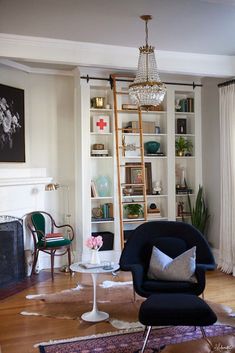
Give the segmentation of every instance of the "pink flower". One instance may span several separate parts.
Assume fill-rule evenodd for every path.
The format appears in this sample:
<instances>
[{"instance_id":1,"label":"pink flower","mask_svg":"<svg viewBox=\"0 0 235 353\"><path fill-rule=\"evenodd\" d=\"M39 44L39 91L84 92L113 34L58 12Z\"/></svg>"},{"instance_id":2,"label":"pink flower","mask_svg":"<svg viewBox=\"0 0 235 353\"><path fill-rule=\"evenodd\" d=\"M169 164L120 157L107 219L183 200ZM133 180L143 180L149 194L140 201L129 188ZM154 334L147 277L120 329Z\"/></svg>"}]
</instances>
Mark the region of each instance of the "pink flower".
<instances>
[{"instance_id":1,"label":"pink flower","mask_svg":"<svg viewBox=\"0 0 235 353\"><path fill-rule=\"evenodd\" d=\"M88 237L85 243L87 247L91 248L89 249L94 249L99 250L102 245L103 245L103 241L102 236L96 236L98 237L91 236L89 237Z\"/></svg>"}]
</instances>

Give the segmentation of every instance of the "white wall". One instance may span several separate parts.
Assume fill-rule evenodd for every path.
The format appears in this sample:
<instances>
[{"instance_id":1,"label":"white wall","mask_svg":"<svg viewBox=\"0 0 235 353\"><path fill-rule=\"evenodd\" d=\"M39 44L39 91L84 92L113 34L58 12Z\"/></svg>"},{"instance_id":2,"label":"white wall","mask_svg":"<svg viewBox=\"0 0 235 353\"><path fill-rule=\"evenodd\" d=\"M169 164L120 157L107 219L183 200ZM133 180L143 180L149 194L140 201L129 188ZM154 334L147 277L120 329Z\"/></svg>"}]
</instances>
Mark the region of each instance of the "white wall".
<instances>
[{"instance_id":1,"label":"white wall","mask_svg":"<svg viewBox=\"0 0 235 353\"><path fill-rule=\"evenodd\" d=\"M203 185L210 216L208 231L208 238L214 249L219 249L220 209L220 138L219 115L219 93L217 84L223 82L223 79L205 78L201 81L203 85L202 90L202 158L203 182Z\"/></svg>"},{"instance_id":2,"label":"white wall","mask_svg":"<svg viewBox=\"0 0 235 353\"><path fill-rule=\"evenodd\" d=\"M55 75L35 74L28 74L18 70L11 68L0 66L0 83L20 88L25 90L25 134L26 156L26 163L0 163L0 176L6 168L16 170L30 168L45 168L47 176L52 177L53 181L70 186L70 193L71 223L74 224L74 118L74 86L73 77ZM44 191L45 209L53 215L58 223L63 224L66 210L66 198L65 189L61 189L49 192ZM4 209L1 209L1 213L4 214ZM13 196L17 198L16 193ZM12 195L8 195L11 199Z\"/></svg>"}]
</instances>

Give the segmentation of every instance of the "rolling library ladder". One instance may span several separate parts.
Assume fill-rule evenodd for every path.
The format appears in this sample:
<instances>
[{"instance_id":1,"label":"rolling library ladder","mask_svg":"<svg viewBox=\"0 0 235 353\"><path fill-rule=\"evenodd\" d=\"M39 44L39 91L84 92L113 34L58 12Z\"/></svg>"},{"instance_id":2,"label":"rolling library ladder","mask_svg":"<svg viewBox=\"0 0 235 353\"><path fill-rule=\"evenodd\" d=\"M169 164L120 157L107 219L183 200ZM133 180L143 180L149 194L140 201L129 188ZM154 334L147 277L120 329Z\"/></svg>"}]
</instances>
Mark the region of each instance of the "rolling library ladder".
<instances>
[{"instance_id":1,"label":"rolling library ladder","mask_svg":"<svg viewBox=\"0 0 235 353\"><path fill-rule=\"evenodd\" d=\"M113 81L114 114L115 120L115 131L116 149L117 171L118 193L120 227L121 248L124 248L124 223L138 223L147 221L147 208L146 185L145 165L144 158L143 130L142 127L142 117L141 108L135 110L138 115L138 123L136 128L123 126L122 121L122 114L129 113L133 113L133 110L123 109L123 106L118 103L119 96L124 95L128 95L128 89L123 90L118 88L117 81L132 81L134 77L116 74L111 76ZM134 147L140 151L140 154L137 163L125 163L125 157L127 149L125 141L125 134L133 134L137 136L139 145ZM141 219L124 217L124 207L132 204L137 204L142 206L143 216ZM137 168L141 171L140 180L138 183L131 180L128 181L126 177L128 168ZM141 198L141 200L136 201L131 198L131 192L128 196L128 190L134 190L138 188Z\"/></svg>"}]
</instances>

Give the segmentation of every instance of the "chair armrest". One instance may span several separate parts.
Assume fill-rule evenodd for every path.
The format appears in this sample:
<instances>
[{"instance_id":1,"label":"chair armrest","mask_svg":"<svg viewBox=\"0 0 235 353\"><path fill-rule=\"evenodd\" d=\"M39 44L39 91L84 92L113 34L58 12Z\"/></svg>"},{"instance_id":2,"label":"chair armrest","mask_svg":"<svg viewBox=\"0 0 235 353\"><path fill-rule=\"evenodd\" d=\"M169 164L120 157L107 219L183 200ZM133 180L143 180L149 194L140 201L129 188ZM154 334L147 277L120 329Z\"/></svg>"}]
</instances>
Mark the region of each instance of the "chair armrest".
<instances>
[{"instance_id":1,"label":"chair armrest","mask_svg":"<svg viewBox=\"0 0 235 353\"><path fill-rule=\"evenodd\" d=\"M74 238L74 231L72 226L68 224L60 225L56 225L55 221L54 224L55 228L62 228L66 227L70 229L69 235L69 239L71 242Z\"/></svg>"},{"instance_id":2,"label":"chair armrest","mask_svg":"<svg viewBox=\"0 0 235 353\"><path fill-rule=\"evenodd\" d=\"M144 279L144 267L140 264L132 264L127 267L125 268L132 272L133 284L134 288L137 293L141 292L141 287L143 283Z\"/></svg>"},{"instance_id":3,"label":"chair armrest","mask_svg":"<svg viewBox=\"0 0 235 353\"><path fill-rule=\"evenodd\" d=\"M196 266L195 275L197 279L199 287L198 285L198 292L201 292L196 294L199 295L204 291L206 283L205 274L205 269L199 266Z\"/></svg>"},{"instance_id":4,"label":"chair armrest","mask_svg":"<svg viewBox=\"0 0 235 353\"><path fill-rule=\"evenodd\" d=\"M33 235L34 242L34 246L36 247L37 241L35 235L36 234L38 238L38 233L41 234L43 242L44 242L44 247L46 247L46 240L44 232L40 230L31 230L31 231Z\"/></svg>"}]
</instances>

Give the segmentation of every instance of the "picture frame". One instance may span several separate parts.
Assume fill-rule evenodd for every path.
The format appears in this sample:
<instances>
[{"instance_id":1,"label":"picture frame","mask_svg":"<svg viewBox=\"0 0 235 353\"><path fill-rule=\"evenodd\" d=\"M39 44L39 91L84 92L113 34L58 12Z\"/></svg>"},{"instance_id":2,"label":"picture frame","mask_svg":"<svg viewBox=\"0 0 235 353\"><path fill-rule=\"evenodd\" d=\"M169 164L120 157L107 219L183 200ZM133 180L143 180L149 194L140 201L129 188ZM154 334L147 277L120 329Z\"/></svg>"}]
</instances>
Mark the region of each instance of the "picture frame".
<instances>
[{"instance_id":1,"label":"picture frame","mask_svg":"<svg viewBox=\"0 0 235 353\"><path fill-rule=\"evenodd\" d=\"M125 166L131 165L131 167L127 167L126 170L126 176L125 174L126 180L126 184L141 184L142 182L142 169L139 164L140 163L126 163ZM151 162L145 162L145 171L146 189L146 193L150 195L152 194L152 177ZM143 188L141 187L136 186L132 186L133 191L132 194L135 195L142 195L143 193Z\"/></svg>"},{"instance_id":2,"label":"picture frame","mask_svg":"<svg viewBox=\"0 0 235 353\"><path fill-rule=\"evenodd\" d=\"M0 162L25 162L25 122L24 97L24 90L17 88L0 84Z\"/></svg>"},{"instance_id":3,"label":"picture frame","mask_svg":"<svg viewBox=\"0 0 235 353\"><path fill-rule=\"evenodd\" d=\"M178 118L177 121L177 134L186 134L187 132L187 119L185 118Z\"/></svg>"}]
</instances>

